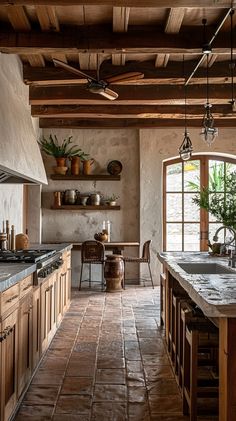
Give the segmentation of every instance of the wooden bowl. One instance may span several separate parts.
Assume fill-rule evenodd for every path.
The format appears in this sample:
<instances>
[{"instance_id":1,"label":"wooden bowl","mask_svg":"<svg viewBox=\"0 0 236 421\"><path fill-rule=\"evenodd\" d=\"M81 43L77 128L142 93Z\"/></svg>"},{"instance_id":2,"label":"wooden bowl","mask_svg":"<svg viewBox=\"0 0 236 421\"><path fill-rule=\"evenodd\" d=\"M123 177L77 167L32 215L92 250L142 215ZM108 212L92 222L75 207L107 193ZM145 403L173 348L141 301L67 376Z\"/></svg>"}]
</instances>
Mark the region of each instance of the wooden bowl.
<instances>
[{"instance_id":1,"label":"wooden bowl","mask_svg":"<svg viewBox=\"0 0 236 421\"><path fill-rule=\"evenodd\" d=\"M53 169L54 173L57 174L61 175L65 175L68 169L68 167L62 167L54 166Z\"/></svg>"}]
</instances>

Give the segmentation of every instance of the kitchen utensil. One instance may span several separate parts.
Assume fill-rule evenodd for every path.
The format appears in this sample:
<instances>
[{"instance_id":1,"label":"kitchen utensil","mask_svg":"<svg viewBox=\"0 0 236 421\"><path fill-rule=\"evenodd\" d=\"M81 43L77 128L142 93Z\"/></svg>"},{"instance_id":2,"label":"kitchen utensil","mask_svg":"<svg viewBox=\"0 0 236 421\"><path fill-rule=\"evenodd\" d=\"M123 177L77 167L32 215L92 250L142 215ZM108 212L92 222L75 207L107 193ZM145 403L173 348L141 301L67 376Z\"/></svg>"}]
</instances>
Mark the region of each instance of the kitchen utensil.
<instances>
[{"instance_id":1,"label":"kitchen utensil","mask_svg":"<svg viewBox=\"0 0 236 421\"><path fill-rule=\"evenodd\" d=\"M76 190L66 190L64 196L64 203L70 205L71 205L75 204L76 198Z\"/></svg>"},{"instance_id":2,"label":"kitchen utensil","mask_svg":"<svg viewBox=\"0 0 236 421\"><path fill-rule=\"evenodd\" d=\"M82 206L86 206L88 198L88 196L82 196L80 197L81 203Z\"/></svg>"},{"instance_id":3,"label":"kitchen utensil","mask_svg":"<svg viewBox=\"0 0 236 421\"><path fill-rule=\"evenodd\" d=\"M91 167L93 164L95 160L92 158L93 159L85 160L83 162L83 174L85 175L89 175L91 172Z\"/></svg>"},{"instance_id":4,"label":"kitchen utensil","mask_svg":"<svg viewBox=\"0 0 236 421\"><path fill-rule=\"evenodd\" d=\"M100 205L100 199L101 201L100 194L96 193L92 193L91 195L90 193L90 201L91 205L95 206Z\"/></svg>"}]
</instances>

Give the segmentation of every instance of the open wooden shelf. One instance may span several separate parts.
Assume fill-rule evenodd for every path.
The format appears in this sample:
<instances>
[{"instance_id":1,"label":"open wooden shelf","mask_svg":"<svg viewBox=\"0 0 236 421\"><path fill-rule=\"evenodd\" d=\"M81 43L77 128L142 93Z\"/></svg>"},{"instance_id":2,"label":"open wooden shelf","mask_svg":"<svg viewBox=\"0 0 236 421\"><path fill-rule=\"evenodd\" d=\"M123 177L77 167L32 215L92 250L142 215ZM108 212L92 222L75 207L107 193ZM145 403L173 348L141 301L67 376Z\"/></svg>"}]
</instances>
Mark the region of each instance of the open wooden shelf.
<instances>
[{"instance_id":1,"label":"open wooden shelf","mask_svg":"<svg viewBox=\"0 0 236 421\"><path fill-rule=\"evenodd\" d=\"M86 181L93 180L113 181L119 181L120 179L120 175L100 174L96 174L82 175L84 174L75 175L67 174L69 175L51 174L50 177L53 180L61 180L65 181L72 180L88 180Z\"/></svg>"},{"instance_id":2,"label":"open wooden shelf","mask_svg":"<svg viewBox=\"0 0 236 421\"><path fill-rule=\"evenodd\" d=\"M120 210L120 206L116 205L116 206L103 205L99 205L95 206L89 205L81 206L83 205L64 205L60 206L52 206L51 209L56 210L66 210L83 211L92 210L96 211L103 210L109 210L111 211L116 210Z\"/></svg>"}]
</instances>

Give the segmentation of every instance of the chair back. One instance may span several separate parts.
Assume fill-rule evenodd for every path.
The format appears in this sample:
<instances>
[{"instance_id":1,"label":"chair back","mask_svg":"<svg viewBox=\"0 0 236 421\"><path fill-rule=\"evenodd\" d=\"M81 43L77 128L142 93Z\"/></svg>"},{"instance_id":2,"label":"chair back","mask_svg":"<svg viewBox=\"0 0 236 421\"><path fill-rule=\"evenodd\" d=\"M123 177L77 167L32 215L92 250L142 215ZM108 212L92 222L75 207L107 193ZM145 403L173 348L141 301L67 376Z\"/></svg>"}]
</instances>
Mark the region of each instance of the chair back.
<instances>
[{"instance_id":1,"label":"chair back","mask_svg":"<svg viewBox=\"0 0 236 421\"><path fill-rule=\"evenodd\" d=\"M151 240L149 240L147 241L143 244L142 256L142 259L150 263L150 248Z\"/></svg>"},{"instance_id":2,"label":"chair back","mask_svg":"<svg viewBox=\"0 0 236 421\"><path fill-rule=\"evenodd\" d=\"M104 260L105 249L103 243L102 243L98 241L89 240L82 243L81 252L81 259L83 263L98 262L103 262Z\"/></svg>"}]
</instances>

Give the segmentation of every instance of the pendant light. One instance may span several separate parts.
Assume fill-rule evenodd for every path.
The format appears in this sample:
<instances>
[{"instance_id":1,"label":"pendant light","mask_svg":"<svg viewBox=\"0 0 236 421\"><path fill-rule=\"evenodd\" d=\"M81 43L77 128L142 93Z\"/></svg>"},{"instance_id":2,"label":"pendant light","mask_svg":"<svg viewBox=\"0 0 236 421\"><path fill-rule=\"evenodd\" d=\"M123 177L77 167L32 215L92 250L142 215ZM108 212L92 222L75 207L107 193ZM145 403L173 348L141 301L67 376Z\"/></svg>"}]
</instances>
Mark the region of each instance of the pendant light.
<instances>
[{"instance_id":1,"label":"pendant light","mask_svg":"<svg viewBox=\"0 0 236 421\"><path fill-rule=\"evenodd\" d=\"M231 82L231 100L228 102L230 103L232 107L232 111L236 111L236 105L234 97L234 74L235 64L233 60L233 18L234 10L232 9L230 13L231 25L231 51L230 64Z\"/></svg>"},{"instance_id":2,"label":"pendant light","mask_svg":"<svg viewBox=\"0 0 236 421\"><path fill-rule=\"evenodd\" d=\"M184 86L185 106L185 128L183 141L179 149L179 154L182 160L185 161L190 159L192 154L193 149L191 140L189 136L189 134L187 130L187 101L186 97L187 91L187 87L186 80ZM183 58L183 69L184 67L184 56Z\"/></svg>"},{"instance_id":3,"label":"pendant light","mask_svg":"<svg viewBox=\"0 0 236 421\"><path fill-rule=\"evenodd\" d=\"M206 55L207 62L206 73L206 97L205 112L203 118L201 135L203 139L208 145L209 146L213 143L215 139L218 134L218 129L214 127L214 120L213 116L211 112L212 104L209 103L209 55L210 51L206 49L204 52ZM204 33L205 35L205 30L206 20L203 20L204 28Z\"/></svg>"}]
</instances>

